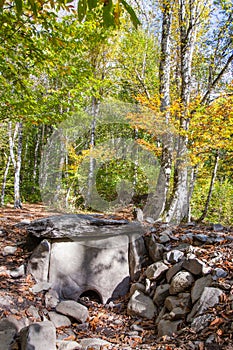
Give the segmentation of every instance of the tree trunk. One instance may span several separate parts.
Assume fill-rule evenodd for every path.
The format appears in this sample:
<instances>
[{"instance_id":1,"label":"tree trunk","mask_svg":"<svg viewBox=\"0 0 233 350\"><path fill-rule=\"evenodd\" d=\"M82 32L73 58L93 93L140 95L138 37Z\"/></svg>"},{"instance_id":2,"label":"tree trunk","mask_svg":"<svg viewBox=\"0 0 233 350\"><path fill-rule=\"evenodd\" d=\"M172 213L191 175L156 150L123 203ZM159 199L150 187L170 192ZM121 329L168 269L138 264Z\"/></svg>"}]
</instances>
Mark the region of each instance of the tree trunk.
<instances>
[{"instance_id":1,"label":"tree trunk","mask_svg":"<svg viewBox=\"0 0 233 350\"><path fill-rule=\"evenodd\" d=\"M171 59L170 45L172 16L172 5L165 0L162 4L163 12L161 47L161 56L159 74L160 72L160 111L164 114L165 122L167 126L167 132L162 137L162 142L163 148L159 175L155 193L144 210L146 215L152 216L155 219L159 219L165 208L171 173L172 161L172 136L169 130L169 123L170 115L168 110L170 106L170 81Z\"/></svg>"},{"instance_id":2,"label":"tree trunk","mask_svg":"<svg viewBox=\"0 0 233 350\"><path fill-rule=\"evenodd\" d=\"M20 175L22 159L22 142L23 138L22 135L23 127L22 122L18 122L18 140L17 157L15 165L14 184L14 208L22 208L22 206L20 196Z\"/></svg>"},{"instance_id":3,"label":"tree trunk","mask_svg":"<svg viewBox=\"0 0 233 350\"><path fill-rule=\"evenodd\" d=\"M5 202L5 192L7 180L8 173L11 159L10 155L9 154L5 169L3 177L3 180L1 194L1 206L4 206Z\"/></svg>"},{"instance_id":4,"label":"tree trunk","mask_svg":"<svg viewBox=\"0 0 233 350\"><path fill-rule=\"evenodd\" d=\"M211 198L212 197L213 189L216 177L219 163L220 156L218 150L216 156L215 154L215 158L214 167L212 173L210 185L207 198L205 204L203 212L199 219L198 218L197 222L200 222L204 220L206 216L208 211Z\"/></svg>"}]
</instances>

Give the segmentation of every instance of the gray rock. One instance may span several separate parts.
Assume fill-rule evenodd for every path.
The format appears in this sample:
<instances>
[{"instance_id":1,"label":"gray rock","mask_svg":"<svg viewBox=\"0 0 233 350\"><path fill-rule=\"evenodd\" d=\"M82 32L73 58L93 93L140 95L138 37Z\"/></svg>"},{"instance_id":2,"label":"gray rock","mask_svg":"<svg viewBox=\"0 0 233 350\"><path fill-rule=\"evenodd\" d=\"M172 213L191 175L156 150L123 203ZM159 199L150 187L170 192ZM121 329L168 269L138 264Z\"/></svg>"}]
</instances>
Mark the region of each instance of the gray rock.
<instances>
[{"instance_id":1,"label":"gray rock","mask_svg":"<svg viewBox=\"0 0 233 350\"><path fill-rule=\"evenodd\" d=\"M172 278L170 286L170 294L177 294L181 292L185 291L189 288L190 288L194 281L194 278L190 272L184 271L180 271Z\"/></svg>"},{"instance_id":2,"label":"gray rock","mask_svg":"<svg viewBox=\"0 0 233 350\"><path fill-rule=\"evenodd\" d=\"M50 249L51 245L50 244L47 240L43 240L39 245L33 252L28 264L27 273L32 275L36 281L37 282L47 282L48 278L49 265L50 259Z\"/></svg>"},{"instance_id":3,"label":"gray rock","mask_svg":"<svg viewBox=\"0 0 233 350\"><path fill-rule=\"evenodd\" d=\"M27 309L27 314L30 318L30 316L34 319L38 321L41 321L41 318L36 307L32 305Z\"/></svg>"},{"instance_id":4,"label":"gray rock","mask_svg":"<svg viewBox=\"0 0 233 350\"><path fill-rule=\"evenodd\" d=\"M144 292L145 292L145 288L146 289L144 285L144 284L138 282L133 284L132 285L130 289L130 296L137 290Z\"/></svg>"},{"instance_id":5,"label":"gray rock","mask_svg":"<svg viewBox=\"0 0 233 350\"><path fill-rule=\"evenodd\" d=\"M13 305L14 305L14 301L12 297L8 295L3 295L5 296L0 296L0 307L2 307L4 309L9 310L12 304Z\"/></svg>"},{"instance_id":6,"label":"gray rock","mask_svg":"<svg viewBox=\"0 0 233 350\"><path fill-rule=\"evenodd\" d=\"M144 240L142 236L138 235L137 239L135 234L130 241L129 246L129 265L130 277L132 281L134 281L138 279L140 275L142 268L145 266L147 258L147 251L145 245Z\"/></svg>"},{"instance_id":7,"label":"gray rock","mask_svg":"<svg viewBox=\"0 0 233 350\"><path fill-rule=\"evenodd\" d=\"M171 239L169 235L164 233L161 233L159 237L159 242L163 244L170 242Z\"/></svg>"},{"instance_id":8,"label":"gray rock","mask_svg":"<svg viewBox=\"0 0 233 350\"><path fill-rule=\"evenodd\" d=\"M162 260L164 250L164 246L162 244L158 243L156 238L155 235L152 234L151 236L145 238L146 245L149 255L153 262L156 262Z\"/></svg>"},{"instance_id":9,"label":"gray rock","mask_svg":"<svg viewBox=\"0 0 233 350\"><path fill-rule=\"evenodd\" d=\"M48 349L51 350L56 350L56 330L52 322L48 321L44 321L46 322L42 322L34 323L25 328L21 330L20 334L21 342L21 350L33 350L31 349L40 350Z\"/></svg>"},{"instance_id":10,"label":"gray rock","mask_svg":"<svg viewBox=\"0 0 233 350\"><path fill-rule=\"evenodd\" d=\"M11 348L11 346L14 342L15 337L17 333L17 329L16 325L12 322L5 318L0 321L0 350L10 350Z\"/></svg>"},{"instance_id":11,"label":"gray rock","mask_svg":"<svg viewBox=\"0 0 233 350\"><path fill-rule=\"evenodd\" d=\"M190 259L185 259L183 263L183 268L188 271L195 275L202 275L203 271L203 268L206 267L205 263L204 263L200 260L196 258L188 258Z\"/></svg>"},{"instance_id":12,"label":"gray rock","mask_svg":"<svg viewBox=\"0 0 233 350\"><path fill-rule=\"evenodd\" d=\"M56 312L51 311L51 312L48 313L50 320L54 325L56 328L63 327L69 327L71 324L71 322L69 318L63 315L59 314Z\"/></svg>"},{"instance_id":13,"label":"gray rock","mask_svg":"<svg viewBox=\"0 0 233 350\"><path fill-rule=\"evenodd\" d=\"M209 323L214 319L214 315L210 314L205 314L194 318L191 324L191 328L196 332L199 332L205 328L208 327Z\"/></svg>"},{"instance_id":14,"label":"gray rock","mask_svg":"<svg viewBox=\"0 0 233 350\"><path fill-rule=\"evenodd\" d=\"M16 252L17 248L18 247L11 246L7 246L3 248L2 255L5 256L12 255Z\"/></svg>"},{"instance_id":15,"label":"gray rock","mask_svg":"<svg viewBox=\"0 0 233 350\"><path fill-rule=\"evenodd\" d=\"M60 350L81 350L82 348L81 344L78 343L74 341L65 341L59 340L61 341L57 341L57 349Z\"/></svg>"},{"instance_id":16,"label":"gray rock","mask_svg":"<svg viewBox=\"0 0 233 350\"><path fill-rule=\"evenodd\" d=\"M12 315L11 315L6 318L3 318L0 322L0 330L12 328L16 329L17 333L23 328L29 325L29 321L28 318L24 317L23 317L20 319L19 320L17 319Z\"/></svg>"},{"instance_id":17,"label":"gray rock","mask_svg":"<svg viewBox=\"0 0 233 350\"><path fill-rule=\"evenodd\" d=\"M199 316L201 313L205 312L208 308L213 307L220 302L220 298L224 293L223 291L217 288L209 287L205 287L203 292L200 298L196 303L193 308L190 314L188 315L187 320L189 322L195 317Z\"/></svg>"},{"instance_id":18,"label":"gray rock","mask_svg":"<svg viewBox=\"0 0 233 350\"><path fill-rule=\"evenodd\" d=\"M97 338L85 338L80 340L80 343L82 347L81 349L83 350L87 350L89 347L90 349L92 348L96 350L100 350L100 349L105 346L109 346L112 345L108 342L104 340Z\"/></svg>"},{"instance_id":19,"label":"gray rock","mask_svg":"<svg viewBox=\"0 0 233 350\"><path fill-rule=\"evenodd\" d=\"M224 278L227 277L228 274L224 269L220 268L215 268L214 271L214 279Z\"/></svg>"},{"instance_id":20,"label":"gray rock","mask_svg":"<svg viewBox=\"0 0 233 350\"><path fill-rule=\"evenodd\" d=\"M56 307L56 311L64 315L73 317L74 318L79 322L84 323L87 319L89 315L88 313L88 309L85 306L78 303L72 300L66 300L68 301L63 301L59 303Z\"/></svg>"},{"instance_id":21,"label":"gray rock","mask_svg":"<svg viewBox=\"0 0 233 350\"><path fill-rule=\"evenodd\" d=\"M169 319L172 320L177 320L184 319L185 317L188 313L188 309L186 308L178 307L174 307L176 308L173 308L169 315Z\"/></svg>"},{"instance_id":22,"label":"gray rock","mask_svg":"<svg viewBox=\"0 0 233 350\"><path fill-rule=\"evenodd\" d=\"M21 277L25 275L25 267L23 264L17 268L13 270L10 270L9 272L11 277L13 278L17 278Z\"/></svg>"},{"instance_id":23,"label":"gray rock","mask_svg":"<svg viewBox=\"0 0 233 350\"><path fill-rule=\"evenodd\" d=\"M194 237L196 240L202 243L206 243L209 239L209 237L207 235L203 234L196 234Z\"/></svg>"},{"instance_id":24,"label":"gray rock","mask_svg":"<svg viewBox=\"0 0 233 350\"><path fill-rule=\"evenodd\" d=\"M183 259L184 255L184 253L176 249L175 249L171 251L170 251L167 253L166 253L164 258L170 263L173 264L177 263Z\"/></svg>"},{"instance_id":25,"label":"gray rock","mask_svg":"<svg viewBox=\"0 0 233 350\"><path fill-rule=\"evenodd\" d=\"M200 297L203 292L205 287L209 287L212 283L212 276L210 275L206 275L208 276L205 276L196 280L191 291L192 304L193 303L195 303Z\"/></svg>"},{"instance_id":26,"label":"gray rock","mask_svg":"<svg viewBox=\"0 0 233 350\"><path fill-rule=\"evenodd\" d=\"M169 269L166 273L166 278L168 283L170 283L171 280L173 276L177 274L180 270L181 271L183 263L184 262L180 262L174 265L170 268Z\"/></svg>"},{"instance_id":27,"label":"gray rock","mask_svg":"<svg viewBox=\"0 0 233 350\"><path fill-rule=\"evenodd\" d=\"M171 296L167 297L164 304L166 308L170 311L171 311L176 308L182 308L186 310L189 308L191 300L190 293L179 293L179 294L175 296Z\"/></svg>"},{"instance_id":28,"label":"gray rock","mask_svg":"<svg viewBox=\"0 0 233 350\"><path fill-rule=\"evenodd\" d=\"M31 288L32 293L36 294L42 291L46 291L50 289L51 287L51 283L45 282L40 282L36 284Z\"/></svg>"},{"instance_id":29,"label":"gray rock","mask_svg":"<svg viewBox=\"0 0 233 350\"><path fill-rule=\"evenodd\" d=\"M52 289L48 291L45 295L45 304L46 308L55 308L59 302L59 298L58 293L54 290Z\"/></svg>"},{"instance_id":30,"label":"gray rock","mask_svg":"<svg viewBox=\"0 0 233 350\"><path fill-rule=\"evenodd\" d=\"M219 232L224 230L224 227L220 224L213 224L213 230Z\"/></svg>"},{"instance_id":31,"label":"gray rock","mask_svg":"<svg viewBox=\"0 0 233 350\"><path fill-rule=\"evenodd\" d=\"M181 321L175 321L165 320L163 319L159 322L158 327L158 337L161 337L167 335L167 336L171 336L177 332L178 328L181 323Z\"/></svg>"},{"instance_id":32,"label":"gray rock","mask_svg":"<svg viewBox=\"0 0 233 350\"><path fill-rule=\"evenodd\" d=\"M164 301L169 295L169 291L170 285L168 284L161 284L156 288L155 293L153 298L153 302L158 306L162 305L162 304Z\"/></svg>"},{"instance_id":33,"label":"gray rock","mask_svg":"<svg viewBox=\"0 0 233 350\"><path fill-rule=\"evenodd\" d=\"M151 319L155 316L156 310L156 308L152 300L149 296L146 296L143 292L136 290L130 299L127 308L127 313L130 315L135 315L146 318Z\"/></svg>"},{"instance_id":34,"label":"gray rock","mask_svg":"<svg viewBox=\"0 0 233 350\"><path fill-rule=\"evenodd\" d=\"M168 266L162 262L160 261L154 263L147 268L145 272L147 278L149 278L151 280L155 280L162 276L168 269Z\"/></svg>"}]
</instances>

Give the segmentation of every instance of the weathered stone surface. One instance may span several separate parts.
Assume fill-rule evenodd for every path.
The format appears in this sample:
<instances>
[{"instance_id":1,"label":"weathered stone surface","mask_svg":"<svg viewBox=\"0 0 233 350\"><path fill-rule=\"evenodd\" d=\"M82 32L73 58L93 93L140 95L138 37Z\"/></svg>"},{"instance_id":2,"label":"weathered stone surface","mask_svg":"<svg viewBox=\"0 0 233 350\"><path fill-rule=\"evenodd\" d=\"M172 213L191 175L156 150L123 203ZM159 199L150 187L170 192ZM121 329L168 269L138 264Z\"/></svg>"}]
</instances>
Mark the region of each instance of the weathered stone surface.
<instances>
[{"instance_id":1,"label":"weathered stone surface","mask_svg":"<svg viewBox=\"0 0 233 350\"><path fill-rule=\"evenodd\" d=\"M110 343L104 340L97 338L85 338L80 340L80 343L82 347L81 349L83 350L87 350L88 348L92 349L91 348L96 350L100 350L102 346L103 347L106 346L111 345Z\"/></svg>"},{"instance_id":2,"label":"weathered stone surface","mask_svg":"<svg viewBox=\"0 0 233 350\"><path fill-rule=\"evenodd\" d=\"M56 328L63 327L69 327L71 324L71 322L69 318L63 315L59 314L56 312L51 311L51 312L48 313L50 320L54 325Z\"/></svg>"},{"instance_id":3,"label":"weathered stone surface","mask_svg":"<svg viewBox=\"0 0 233 350\"><path fill-rule=\"evenodd\" d=\"M159 322L158 327L158 336L161 337L166 335L171 336L177 332L178 328L181 323L181 321L175 321L165 320L163 319Z\"/></svg>"},{"instance_id":4,"label":"weathered stone surface","mask_svg":"<svg viewBox=\"0 0 233 350\"><path fill-rule=\"evenodd\" d=\"M50 259L50 244L47 240L43 240L39 245L34 251L30 259L28 264L27 273L32 275L36 281L37 282L47 282L48 278L49 265Z\"/></svg>"},{"instance_id":5,"label":"weathered stone surface","mask_svg":"<svg viewBox=\"0 0 233 350\"><path fill-rule=\"evenodd\" d=\"M168 269L168 266L162 262L160 261L154 263L147 268L145 272L147 278L151 279L149 280L155 280L162 276Z\"/></svg>"},{"instance_id":6,"label":"weathered stone surface","mask_svg":"<svg viewBox=\"0 0 233 350\"><path fill-rule=\"evenodd\" d=\"M171 280L173 276L177 274L180 270L181 271L183 263L184 262L180 262L174 265L170 268L169 269L166 273L166 278L168 283L170 283Z\"/></svg>"},{"instance_id":7,"label":"weathered stone surface","mask_svg":"<svg viewBox=\"0 0 233 350\"><path fill-rule=\"evenodd\" d=\"M203 292L204 288L210 286L212 282L212 277L211 275L207 275L195 281L194 285L191 292L192 303L195 303L200 297Z\"/></svg>"},{"instance_id":8,"label":"weathered stone surface","mask_svg":"<svg viewBox=\"0 0 233 350\"><path fill-rule=\"evenodd\" d=\"M27 309L27 314L28 316L33 318L33 320L40 321L41 321L41 318L36 307L32 305Z\"/></svg>"},{"instance_id":9,"label":"weathered stone surface","mask_svg":"<svg viewBox=\"0 0 233 350\"><path fill-rule=\"evenodd\" d=\"M145 265L147 260L147 252L144 241L143 237L140 235L133 235L131 239L130 238L129 249L129 267L130 277L132 281L137 280L140 275L142 269Z\"/></svg>"},{"instance_id":10,"label":"weathered stone surface","mask_svg":"<svg viewBox=\"0 0 233 350\"><path fill-rule=\"evenodd\" d=\"M164 284L160 285L156 288L155 293L153 298L153 302L158 306L160 306L169 295L169 291L170 285L168 284Z\"/></svg>"},{"instance_id":11,"label":"weathered stone surface","mask_svg":"<svg viewBox=\"0 0 233 350\"><path fill-rule=\"evenodd\" d=\"M88 310L85 306L78 303L72 300L67 300L59 303L56 308L56 311L64 315L73 317L74 318L79 322L83 323L87 320L88 316Z\"/></svg>"},{"instance_id":12,"label":"weathered stone surface","mask_svg":"<svg viewBox=\"0 0 233 350\"><path fill-rule=\"evenodd\" d=\"M3 248L2 255L5 256L12 255L16 252L17 248L18 247L10 246L6 246Z\"/></svg>"},{"instance_id":13,"label":"weathered stone surface","mask_svg":"<svg viewBox=\"0 0 233 350\"><path fill-rule=\"evenodd\" d=\"M171 251L170 251L167 253L166 253L164 258L170 263L173 264L177 263L183 259L184 255L184 253L176 249L175 249Z\"/></svg>"},{"instance_id":14,"label":"weathered stone surface","mask_svg":"<svg viewBox=\"0 0 233 350\"><path fill-rule=\"evenodd\" d=\"M146 318L151 319L155 316L156 310L156 308L151 298L145 295L143 292L136 290L132 296L131 297L129 301L127 309L127 313L130 315L135 315Z\"/></svg>"},{"instance_id":15,"label":"weathered stone surface","mask_svg":"<svg viewBox=\"0 0 233 350\"><path fill-rule=\"evenodd\" d=\"M34 323L25 328L21 330L20 334L21 338L21 350L43 350L47 349L52 350L56 350L56 330L52 322L48 321L44 321L46 322L42 322Z\"/></svg>"},{"instance_id":16,"label":"weathered stone surface","mask_svg":"<svg viewBox=\"0 0 233 350\"><path fill-rule=\"evenodd\" d=\"M166 299L164 304L166 308L170 311L171 311L174 309L179 307L185 309L189 310L188 309L190 305L191 300L190 293L179 293L178 295L174 296L168 296Z\"/></svg>"},{"instance_id":17,"label":"weathered stone surface","mask_svg":"<svg viewBox=\"0 0 233 350\"><path fill-rule=\"evenodd\" d=\"M200 298L196 303L193 308L190 314L188 315L187 320L189 323L193 318L198 316L209 308L214 306L219 303L220 298L224 293L223 291L217 288L209 287L205 287L203 292Z\"/></svg>"},{"instance_id":18,"label":"weathered stone surface","mask_svg":"<svg viewBox=\"0 0 233 350\"><path fill-rule=\"evenodd\" d=\"M146 245L148 252L149 255L153 262L156 262L162 260L163 255L164 251L164 246L161 244L157 242L156 236L152 234L151 236L145 238Z\"/></svg>"},{"instance_id":19,"label":"weathered stone surface","mask_svg":"<svg viewBox=\"0 0 233 350\"><path fill-rule=\"evenodd\" d=\"M215 268L214 271L214 279L224 278L227 277L228 274L224 269L220 268Z\"/></svg>"},{"instance_id":20,"label":"weathered stone surface","mask_svg":"<svg viewBox=\"0 0 233 350\"><path fill-rule=\"evenodd\" d=\"M178 307L174 307L176 308L173 308L169 315L169 319L172 320L177 320L184 319L185 317L188 313L188 309L186 308Z\"/></svg>"},{"instance_id":21,"label":"weathered stone surface","mask_svg":"<svg viewBox=\"0 0 233 350\"><path fill-rule=\"evenodd\" d=\"M14 339L16 335L17 331L17 328L13 322L11 322L7 319L2 319L0 322L0 350L9 350L11 349L11 345L14 343Z\"/></svg>"},{"instance_id":22,"label":"weathered stone surface","mask_svg":"<svg viewBox=\"0 0 233 350\"><path fill-rule=\"evenodd\" d=\"M52 244L52 247L50 260L49 281L52 285L52 289L56 290L60 298L77 300L82 293L89 290L97 292L102 302L106 303L109 299L113 299L126 294L129 289L129 281L128 242L128 238L125 234L114 238L112 237L103 240L78 242L57 242ZM71 263L66 263L70 261Z\"/></svg>"},{"instance_id":23,"label":"weathered stone surface","mask_svg":"<svg viewBox=\"0 0 233 350\"><path fill-rule=\"evenodd\" d=\"M82 348L81 344L78 343L74 341L57 341L57 349L60 350L82 350Z\"/></svg>"},{"instance_id":24,"label":"weathered stone surface","mask_svg":"<svg viewBox=\"0 0 233 350\"><path fill-rule=\"evenodd\" d=\"M21 277L25 275L25 267L23 264L17 268L13 270L10 270L9 272L11 277L13 278L17 278Z\"/></svg>"},{"instance_id":25,"label":"weathered stone surface","mask_svg":"<svg viewBox=\"0 0 233 350\"><path fill-rule=\"evenodd\" d=\"M146 286L145 288L144 284L137 282L138 283L133 283L130 288L130 296L137 290L144 292L145 292Z\"/></svg>"},{"instance_id":26,"label":"weathered stone surface","mask_svg":"<svg viewBox=\"0 0 233 350\"><path fill-rule=\"evenodd\" d=\"M177 294L186 290L189 288L190 288L194 281L194 279L191 273L186 271L180 271L172 278L170 288L170 294Z\"/></svg>"},{"instance_id":27,"label":"weathered stone surface","mask_svg":"<svg viewBox=\"0 0 233 350\"><path fill-rule=\"evenodd\" d=\"M190 259L185 259L183 263L183 268L195 275L202 275L203 271L203 268L206 267L205 263L200 260L196 258L188 258Z\"/></svg>"}]
</instances>

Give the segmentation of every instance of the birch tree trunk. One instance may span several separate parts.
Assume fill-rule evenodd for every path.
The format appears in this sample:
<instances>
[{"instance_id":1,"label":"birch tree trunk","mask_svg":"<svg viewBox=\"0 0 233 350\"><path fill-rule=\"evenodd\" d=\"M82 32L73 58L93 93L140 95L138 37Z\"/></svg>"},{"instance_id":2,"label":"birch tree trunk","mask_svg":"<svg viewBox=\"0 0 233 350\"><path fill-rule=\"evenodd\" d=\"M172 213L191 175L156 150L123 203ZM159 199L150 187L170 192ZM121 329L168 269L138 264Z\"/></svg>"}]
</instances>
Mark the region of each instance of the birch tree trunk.
<instances>
[{"instance_id":1,"label":"birch tree trunk","mask_svg":"<svg viewBox=\"0 0 233 350\"><path fill-rule=\"evenodd\" d=\"M14 184L14 208L22 208L21 200L20 195L20 175L22 159L22 146L23 136L22 134L23 130L23 126L22 122L18 122L18 141L17 154L17 158L15 164Z\"/></svg>"}]
</instances>

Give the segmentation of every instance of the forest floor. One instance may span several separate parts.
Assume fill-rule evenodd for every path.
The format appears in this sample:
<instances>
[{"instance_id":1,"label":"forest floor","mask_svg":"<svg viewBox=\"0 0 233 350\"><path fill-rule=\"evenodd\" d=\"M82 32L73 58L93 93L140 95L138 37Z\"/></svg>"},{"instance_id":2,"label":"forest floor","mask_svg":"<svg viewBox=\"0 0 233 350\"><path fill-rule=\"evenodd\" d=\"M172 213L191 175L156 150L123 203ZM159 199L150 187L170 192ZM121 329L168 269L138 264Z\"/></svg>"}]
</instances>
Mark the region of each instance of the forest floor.
<instances>
[{"instance_id":1,"label":"forest floor","mask_svg":"<svg viewBox=\"0 0 233 350\"><path fill-rule=\"evenodd\" d=\"M138 320L136 317L128 316L126 311L129 296L127 295L120 300L115 301L113 307L101 305L97 301L89 300L86 301L90 316L88 324L83 327L74 323L70 328L61 328L57 330L57 337L61 339L72 340L77 340L81 338L101 338L110 342L112 345L111 349L140 349L175 350L182 349L215 350L219 349L232 350L233 346L232 332L233 332L233 310L232 302L226 297L213 311L216 317L210 328L204 330L197 334L187 327L181 330L178 334L171 337L164 336L158 339L155 328L154 320ZM30 289L35 283L29 274L19 278L12 278L7 271L15 269L21 265L27 263L31 253L25 249L26 235L26 230L15 225L25 220L32 220L56 214L51 212L46 211L43 205L35 204L24 204L23 209L15 209L11 206L0 209L0 240L1 244L0 257L0 319L11 315L17 319L28 318L36 322L29 310L30 306L34 306L38 311L39 315L43 315L45 310L44 297L44 291L34 295ZM231 273L233 272L233 265L228 262L233 260L231 253L233 245L230 242L228 247L219 245L217 249L221 251L223 261ZM13 246L18 248L14 254L5 256L2 253L5 246ZM205 340L213 333L216 340L208 345ZM8 297L10 307L2 307L1 302L2 299L7 300ZM138 323L143 331L137 332L133 331ZM177 236L182 230L182 228L177 227ZM206 234L206 228L202 229Z\"/></svg>"}]
</instances>

